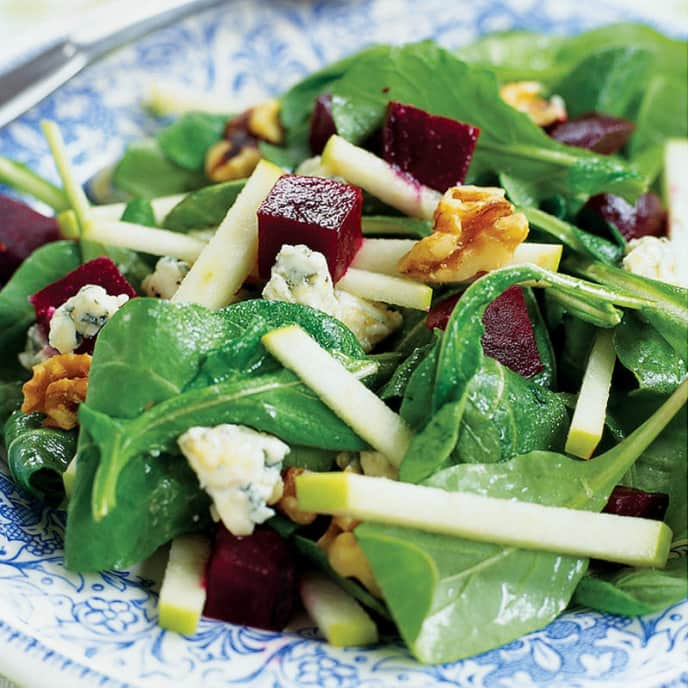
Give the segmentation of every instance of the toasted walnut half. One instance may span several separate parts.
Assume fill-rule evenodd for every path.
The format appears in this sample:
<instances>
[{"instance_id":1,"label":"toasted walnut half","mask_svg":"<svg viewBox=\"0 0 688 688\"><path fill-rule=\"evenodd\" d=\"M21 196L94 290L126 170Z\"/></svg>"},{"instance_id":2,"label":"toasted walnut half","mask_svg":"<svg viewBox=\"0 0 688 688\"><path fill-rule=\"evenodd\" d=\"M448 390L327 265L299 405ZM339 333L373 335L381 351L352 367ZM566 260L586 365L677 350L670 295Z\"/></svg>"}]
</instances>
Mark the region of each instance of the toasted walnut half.
<instances>
[{"instance_id":1,"label":"toasted walnut half","mask_svg":"<svg viewBox=\"0 0 688 688\"><path fill-rule=\"evenodd\" d=\"M435 211L434 220L434 232L417 243L399 262L399 271L421 281L433 283L458 282L469 280L480 273L495 269L507 263L517 247L528 236L528 221L522 213L514 213L514 207L506 200L504 190L499 188L470 186L458 186L451 188L444 194Z\"/></svg>"},{"instance_id":2,"label":"toasted walnut half","mask_svg":"<svg viewBox=\"0 0 688 688\"><path fill-rule=\"evenodd\" d=\"M212 146L206 154L205 169L207 176L212 180L218 182L244 178L251 174L261 159L258 144L260 140L277 144L283 140L283 132L279 117L280 104L278 100L272 99L259 104L228 121L225 130L223 139Z\"/></svg>"},{"instance_id":3,"label":"toasted walnut half","mask_svg":"<svg viewBox=\"0 0 688 688\"><path fill-rule=\"evenodd\" d=\"M90 354L74 354L68 353L55 356L33 367L33 377L23 385L24 400L21 409L24 413L37 412L45 413L46 417L43 424L48 427L55 427L68 430L78 425L77 414L79 404L85 400L91 360Z\"/></svg>"},{"instance_id":4,"label":"toasted walnut half","mask_svg":"<svg viewBox=\"0 0 688 688\"><path fill-rule=\"evenodd\" d=\"M222 140L211 146L206 155L205 166L206 175L213 181L219 182L245 178L251 174L261 159L260 153L256 146L251 144L239 145L229 140Z\"/></svg>"},{"instance_id":5,"label":"toasted walnut half","mask_svg":"<svg viewBox=\"0 0 688 688\"><path fill-rule=\"evenodd\" d=\"M526 114L539 126L544 127L557 122L565 121L567 117L565 103L561 97L554 95L549 100L541 96L544 86L538 82L528 81L514 82L503 85L500 89L500 95L503 100L514 108Z\"/></svg>"},{"instance_id":6,"label":"toasted walnut half","mask_svg":"<svg viewBox=\"0 0 688 688\"><path fill-rule=\"evenodd\" d=\"M300 468L290 467L282 471L283 491L281 499L275 504L275 508L294 522L300 525L307 525L313 522L317 517L317 513L300 510L296 496L295 481L296 477L304 473L306 469Z\"/></svg>"}]
</instances>

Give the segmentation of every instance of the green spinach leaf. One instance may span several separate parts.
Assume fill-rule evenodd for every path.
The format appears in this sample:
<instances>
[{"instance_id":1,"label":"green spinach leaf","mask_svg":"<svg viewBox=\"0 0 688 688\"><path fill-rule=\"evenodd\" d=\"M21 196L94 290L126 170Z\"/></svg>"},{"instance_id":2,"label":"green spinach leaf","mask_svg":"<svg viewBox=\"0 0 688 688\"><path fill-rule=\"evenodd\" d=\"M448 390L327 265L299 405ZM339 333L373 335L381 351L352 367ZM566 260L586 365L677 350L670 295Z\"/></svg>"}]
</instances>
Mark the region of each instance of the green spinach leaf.
<instances>
[{"instance_id":1,"label":"green spinach leaf","mask_svg":"<svg viewBox=\"0 0 688 688\"><path fill-rule=\"evenodd\" d=\"M454 118L480 127L481 131L472 166L473 174L486 169L537 182L539 197L545 198L559 192L575 196L587 196L605 191L633 199L647 187L646 181L622 161L559 144L549 137L524 114L513 109L500 98L496 79L491 72L464 63L434 43L426 42L398 47L389 47L383 52L372 53L355 61L341 78L332 84L332 110L339 134L356 143L363 141L381 124L388 100L397 100L411 104L436 114Z\"/></svg>"},{"instance_id":2,"label":"green spinach leaf","mask_svg":"<svg viewBox=\"0 0 688 688\"><path fill-rule=\"evenodd\" d=\"M181 115L178 120L159 131L157 135L157 140L163 154L171 161L183 169L195 172L203 172L206 152L213 144L220 140L227 120L227 116L200 112L192 112Z\"/></svg>"},{"instance_id":3,"label":"green spinach leaf","mask_svg":"<svg viewBox=\"0 0 688 688\"><path fill-rule=\"evenodd\" d=\"M688 372L686 365L686 351L676 351L658 331L635 313L626 313L621 323L614 331L614 345L618 359L637 379L640 390L660 394L668 394L675 390Z\"/></svg>"},{"instance_id":4,"label":"green spinach leaf","mask_svg":"<svg viewBox=\"0 0 688 688\"><path fill-rule=\"evenodd\" d=\"M80 434L74 492L69 502L65 542L65 557L67 569L83 572L127 568L151 555L156 549L178 535L207 529L211 524L209 513L210 501L184 457L180 455L158 455L143 454L123 468L117 484L117 504L102 520L95 520L91 507L92 485L99 463L99 454L90 437L82 430Z\"/></svg>"},{"instance_id":5,"label":"green spinach leaf","mask_svg":"<svg viewBox=\"0 0 688 688\"><path fill-rule=\"evenodd\" d=\"M588 575L582 578L576 589L573 599L574 603L596 610L618 615L631 616L646 614L662 610L681 600L688 595L688 558L684 556L670 559L665 569L647 569L625 568L611 575Z\"/></svg>"},{"instance_id":6,"label":"green spinach leaf","mask_svg":"<svg viewBox=\"0 0 688 688\"><path fill-rule=\"evenodd\" d=\"M245 185L245 180L236 180L205 187L192 192L183 198L168 214L162 222L162 226L172 231L185 232L196 229L201 229L217 227L222 221L230 208Z\"/></svg>"},{"instance_id":7,"label":"green spinach leaf","mask_svg":"<svg viewBox=\"0 0 688 688\"><path fill-rule=\"evenodd\" d=\"M402 636L412 652L420 661L433 663L453 661L491 649L547 624L566 607L587 567L587 560L476 542L385 525L364 523L355 531ZM463 464L442 470L424 483L444 489L581 509L600 510L605 504L612 489L685 403L688 390L687 381L660 409L620 444L604 454L587 462L548 452L532 452L499 464ZM414 595L409 595L409 581L413 581Z\"/></svg>"},{"instance_id":8,"label":"green spinach leaf","mask_svg":"<svg viewBox=\"0 0 688 688\"><path fill-rule=\"evenodd\" d=\"M66 431L54 428L43 427L44 415L39 413L26 414L16 410L4 424L4 439L9 469L16 483L25 490L51 506L57 506L64 500L64 490L62 475L75 455L77 436L76 431Z\"/></svg>"},{"instance_id":9,"label":"green spinach leaf","mask_svg":"<svg viewBox=\"0 0 688 688\"><path fill-rule=\"evenodd\" d=\"M568 117L575 117L592 111L619 117L628 116L630 107L638 96L646 87L651 58L651 53L631 45L627 46L612 47L591 53L581 61L553 87L553 91L562 97L566 103Z\"/></svg>"},{"instance_id":10,"label":"green spinach leaf","mask_svg":"<svg viewBox=\"0 0 688 688\"><path fill-rule=\"evenodd\" d=\"M207 184L207 180L203 174L185 169L171 162L164 154L156 140L147 139L130 144L113 172L113 184L120 190L141 198L148 199L190 191Z\"/></svg>"}]
</instances>

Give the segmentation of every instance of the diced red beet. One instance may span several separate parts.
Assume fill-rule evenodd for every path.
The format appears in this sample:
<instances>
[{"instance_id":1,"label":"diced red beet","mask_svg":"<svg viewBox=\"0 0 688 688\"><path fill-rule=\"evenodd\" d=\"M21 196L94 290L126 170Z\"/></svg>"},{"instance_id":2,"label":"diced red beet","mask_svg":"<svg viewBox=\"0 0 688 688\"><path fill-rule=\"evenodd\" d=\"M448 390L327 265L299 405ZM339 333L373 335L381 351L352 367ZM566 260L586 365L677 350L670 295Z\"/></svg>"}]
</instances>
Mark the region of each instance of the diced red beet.
<instances>
[{"instance_id":1,"label":"diced red beet","mask_svg":"<svg viewBox=\"0 0 688 688\"><path fill-rule=\"evenodd\" d=\"M482 320L485 331L482 341L483 350L486 355L495 359L507 367L525 377L532 377L544 369L535 339L532 325L521 287L516 285L506 290L486 308ZM429 313L426 321L427 327L445 329L455 306L459 299L459 295L454 295L435 305Z\"/></svg>"},{"instance_id":2,"label":"diced red beet","mask_svg":"<svg viewBox=\"0 0 688 688\"><path fill-rule=\"evenodd\" d=\"M296 568L294 559L285 542L276 532L268 528L256 530L251 536L235 537L220 523L206 573L205 583L207 596L203 615L233 623L247 625L270 630L282 630L289 621L296 604Z\"/></svg>"},{"instance_id":3,"label":"diced red beet","mask_svg":"<svg viewBox=\"0 0 688 688\"><path fill-rule=\"evenodd\" d=\"M59 239L58 225L55 218L44 216L18 200L6 196L0 195L0 287L8 280L20 264L35 250L44 244Z\"/></svg>"},{"instance_id":4,"label":"diced red beet","mask_svg":"<svg viewBox=\"0 0 688 688\"><path fill-rule=\"evenodd\" d=\"M537 346L522 287L515 285L506 290L486 308L483 317L485 333L482 339L483 350L486 355L494 358L507 367L525 377L532 377L544 369Z\"/></svg>"},{"instance_id":5,"label":"diced red beet","mask_svg":"<svg viewBox=\"0 0 688 688\"><path fill-rule=\"evenodd\" d=\"M625 516L631 516L663 521L669 502L669 496L664 493L649 493L639 489L621 486L616 486L602 512Z\"/></svg>"},{"instance_id":6,"label":"diced red beet","mask_svg":"<svg viewBox=\"0 0 688 688\"><path fill-rule=\"evenodd\" d=\"M442 192L458 183L463 183L480 133L479 128L445 117L432 115L420 109L397 102L389 102L383 129L383 156L386 161L412 176L421 183Z\"/></svg>"},{"instance_id":7,"label":"diced red beet","mask_svg":"<svg viewBox=\"0 0 688 688\"><path fill-rule=\"evenodd\" d=\"M460 294L456 294L445 299L433 306L428 313L426 320L426 325L430 330L437 328L442 330L446 329L450 317L460 297Z\"/></svg>"},{"instance_id":8,"label":"diced red beet","mask_svg":"<svg viewBox=\"0 0 688 688\"><path fill-rule=\"evenodd\" d=\"M314 109L311 116L310 125L309 143L311 151L315 155L319 155L323 150L329 138L333 135L337 133L336 125L333 118L331 108L332 98L331 94L323 94L316 99Z\"/></svg>"},{"instance_id":9,"label":"diced red beet","mask_svg":"<svg viewBox=\"0 0 688 688\"><path fill-rule=\"evenodd\" d=\"M613 225L628 240L648 236L665 236L667 232L667 213L657 195L651 192L641 195L634 206L621 197L609 194L596 195L589 199L580 214L580 218L583 224L588 223L594 229L603 228L605 224Z\"/></svg>"},{"instance_id":10,"label":"diced red beet","mask_svg":"<svg viewBox=\"0 0 688 688\"><path fill-rule=\"evenodd\" d=\"M550 126L545 129L549 136L564 144L588 149L601 154L611 154L622 148L628 138L634 131L635 125L628 120L595 113L589 113Z\"/></svg>"},{"instance_id":11,"label":"diced red beet","mask_svg":"<svg viewBox=\"0 0 688 688\"><path fill-rule=\"evenodd\" d=\"M334 283L344 275L362 242L361 219L363 198L361 190L353 186L324 178L293 175L284 175L276 183L258 210L259 254L259 271L262 277L268 278L276 256L284 244L294 245L303 244L314 250L324 254Z\"/></svg>"},{"instance_id":12,"label":"diced red beet","mask_svg":"<svg viewBox=\"0 0 688 688\"><path fill-rule=\"evenodd\" d=\"M125 294L132 298L136 296L136 292L119 270L113 261L107 257L100 257L83 264L60 279L50 284L28 298L33 305L36 313L37 322L47 331L49 327L50 320L55 310L66 301L77 293L84 286L91 284L102 286L110 295L118 295Z\"/></svg>"}]
</instances>

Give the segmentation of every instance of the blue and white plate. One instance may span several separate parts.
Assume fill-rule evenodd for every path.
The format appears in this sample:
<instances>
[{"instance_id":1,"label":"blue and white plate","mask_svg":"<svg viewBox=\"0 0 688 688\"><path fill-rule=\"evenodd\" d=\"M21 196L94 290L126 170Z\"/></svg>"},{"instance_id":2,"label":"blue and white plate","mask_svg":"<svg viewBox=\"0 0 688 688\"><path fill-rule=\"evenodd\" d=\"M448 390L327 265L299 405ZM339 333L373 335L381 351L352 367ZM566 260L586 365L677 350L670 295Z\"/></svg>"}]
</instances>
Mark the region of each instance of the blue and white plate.
<instances>
[{"instance_id":1,"label":"blue and white plate","mask_svg":"<svg viewBox=\"0 0 688 688\"><path fill-rule=\"evenodd\" d=\"M345 688L399 686L527 687L658 686L688 685L688 601L647 617L630 619L582 611L565 614L543 630L473 659L429 668L414 662L401 645L367 649L334 649L317 639L312 629L290 634L266 632L205 620L194 637L183 637L157 628L156 592L142 572L114 572L80 576L64 569L62 551L63 514L41 508L21 494L0 467L0 672L22 685L51 688L176 686L212 688L219 686ZM126 141L149 133L156 124L137 104L152 81L177 81L199 90L221 90L240 107L283 89L318 66L372 42L405 42L433 36L447 46L458 46L488 31L520 28L569 33L617 20L646 20L669 32L686 34L688 27L670 16L662 7L645 7L645 3L599 0L594 4L565 0L455 0L263 1L240 0L157 33L92 68L0 134L0 154L25 162L45 176L56 178L38 122L45 117L59 121L78 171L84 179L117 157Z\"/></svg>"}]
</instances>

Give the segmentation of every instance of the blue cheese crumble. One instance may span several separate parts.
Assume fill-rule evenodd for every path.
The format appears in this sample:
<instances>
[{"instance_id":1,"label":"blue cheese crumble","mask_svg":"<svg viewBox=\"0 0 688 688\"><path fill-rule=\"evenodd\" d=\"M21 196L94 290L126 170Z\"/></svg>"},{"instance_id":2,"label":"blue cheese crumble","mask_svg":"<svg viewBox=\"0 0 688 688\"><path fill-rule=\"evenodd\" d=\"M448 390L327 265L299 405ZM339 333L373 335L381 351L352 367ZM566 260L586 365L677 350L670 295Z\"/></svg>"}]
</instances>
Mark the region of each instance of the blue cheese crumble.
<instances>
[{"instance_id":1,"label":"blue cheese crumble","mask_svg":"<svg viewBox=\"0 0 688 688\"><path fill-rule=\"evenodd\" d=\"M83 339L95 337L100 330L105 324L129 298L127 294L113 295L108 294L102 286L92 284L83 286L76 295L72 296L55 311L51 319L48 339L50 346L63 354L72 352L79 347Z\"/></svg>"},{"instance_id":2,"label":"blue cheese crumble","mask_svg":"<svg viewBox=\"0 0 688 688\"><path fill-rule=\"evenodd\" d=\"M21 365L28 370L32 370L33 366L37 365L47 360L55 354L55 350L50 347L47 336L46 336L42 327L36 323L28 329L25 350L17 355Z\"/></svg>"},{"instance_id":3,"label":"blue cheese crumble","mask_svg":"<svg viewBox=\"0 0 688 688\"><path fill-rule=\"evenodd\" d=\"M189 264L182 260L167 256L163 256L157 261L154 272L150 273L143 281L141 286L144 292L147 296L165 299L171 299L176 292L190 268Z\"/></svg>"},{"instance_id":4,"label":"blue cheese crumble","mask_svg":"<svg viewBox=\"0 0 688 688\"><path fill-rule=\"evenodd\" d=\"M650 236L631 240L626 247L626 254L622 261L624 269L635 274L645 277L688 288L688 272L679 270L679 263L676 258L677 252L676 248L669 239Z\"/></svg>"},{"instance_id":5,"label":"blue cheese crumble","mask_svg":"<svg viewBox=\"0 0 688 688\"><path fill-rule=\"evenodd\" d=\"M268 506L277 502L282 497L283 485L281 474L282 462L290 447L275 437L241 425L223 424L213 427L192 427L178 438L178 445L198 478L201 486L213 500L213 505L226 528L236 536L250 535L256 525L264 522L276 513Z\"/></svg>"},{"instance_id":6,"label":"blue cheese crumble","mask_svg":"<svg viewBox=\"0 0 688 688\"><path fill-rule=\"evenodd\" d=\"M401 326L403 316L380 303L361 298L334 288L324 254L310 250L306 245L283 245L272 268L271 276L262 293L263 297L268 300L278 300L310 306L339 319L354 333L365 351L370 351L377 344Z\"/></svg>"}]
</instances>

